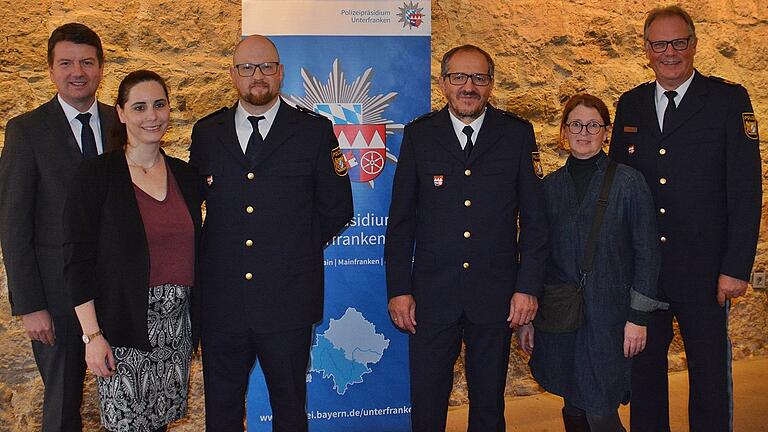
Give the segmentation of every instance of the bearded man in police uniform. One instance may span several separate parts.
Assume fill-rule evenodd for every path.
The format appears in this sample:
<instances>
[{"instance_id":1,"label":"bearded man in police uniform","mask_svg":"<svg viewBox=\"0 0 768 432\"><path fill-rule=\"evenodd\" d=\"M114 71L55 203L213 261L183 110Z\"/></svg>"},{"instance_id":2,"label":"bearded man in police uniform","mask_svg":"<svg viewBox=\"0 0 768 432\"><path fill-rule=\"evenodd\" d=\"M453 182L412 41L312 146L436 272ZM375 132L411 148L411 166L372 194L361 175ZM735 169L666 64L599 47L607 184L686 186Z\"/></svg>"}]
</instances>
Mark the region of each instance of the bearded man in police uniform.
<instances>
[{"instance_id":1,"label":"bearded man in police uniform","mask_svg":"<svg viewBox=\"0 0 768 432\"><path fill-rule=\"evenodd\" d=\"M201 243L202 335L207 430L219 432L243 431L246 391L250 373L257 358L265 376L273 414L273 432L307 432L306 399L306 373L312 336L312 325L322 319L323 301L323 247L353 216L351 188L346 167L330 122L326 118L305 109L294 109L279 97L283 68L275 45L266 37L255 35L243 39L236 47L230 75L240 97L233 107L221 110L199 121L193 129L190 160L205 180L207 213Z\"/></svg>"},{"instance_id":2,"label":"bearded man in police uniform","mask_svg":"<svg viewBox=\"0 0 768 432\"><path fill-rule=\"evenodd\" d=\"M694 69L697 40L693 20L683 9L674 6L655 9L648 14L644 27L645 52L657 79L625 93L619 100L610 152L611 158L641 171L650 187L655 201L662 261L659 283L659 298L670 303L670 310L653 312L649 318L646 350L633 360L631 414L631 430L647 432L669 431L667 363L667 352L673 336L672 319L676 317L684 343L689 371L689 422L692 431L728 431L732 429L731 349L728 337L729 300L745 293L755 255L761 208L761 171L757 125L747 91L740 85L704 75Z\"/></svg>"},{"instance_id":3,"label":"bearded man in police uniform","mask_svg":"<svg viewBox=\"0 0 768 432\"><path fill-rule=\"evenodd\" d=\"M394 180L385 251L389 310L393 323L409 333L413 432L444 432L454 365L464 340L466 347L465 365L470 399L469 431L486 432L505 431L504 393L510 346L511 326L528 324L536 313L546 257L547 228L541 193L541 170L532 124L512 114L496 109L487 103L493 88L494 63L490 55L476 46L466 45L449 50L442 59L440 85L449 105L439 111L424 115L406 126ZM517 233L518 219L521 229L519 240Z\"/></svg>"}]
</instances>

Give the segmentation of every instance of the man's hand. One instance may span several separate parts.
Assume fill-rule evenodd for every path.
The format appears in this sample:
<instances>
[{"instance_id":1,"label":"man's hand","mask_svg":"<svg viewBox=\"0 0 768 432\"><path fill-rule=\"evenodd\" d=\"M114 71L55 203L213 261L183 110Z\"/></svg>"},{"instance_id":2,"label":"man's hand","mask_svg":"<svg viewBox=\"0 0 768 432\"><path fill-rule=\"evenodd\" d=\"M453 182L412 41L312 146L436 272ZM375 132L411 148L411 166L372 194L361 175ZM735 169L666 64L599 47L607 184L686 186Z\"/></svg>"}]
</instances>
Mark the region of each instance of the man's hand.
<instances>
[{"instance_id":1,"label":"man's hand","mask_svg":"<svg viewBox=\"0 0 768 432\"><path fill-rule=\"evenodd\" d=\"M510 302L510 312L507 320L510 324L510 328L529 324L534 318L538 308L538 301L536 296L523 293L515 293Z\"/></svg>"},{"instance_id":2,"label":"man's hand","mask_svg":"<svg viewBox=\"0 0 768 432\"><path fill-rule=\"evenodd\" d=\"M89 369L97 376L102 377L109 377L114 375L116 367L112 350L106 339L101 335L91 340L86 346L85 358Z\"/></svg>"},{"instance_id":3,"label":"man's hand","mask_svg":"<svg viewBox=\"0 0 768 432\"><path fill-rule=\"evenodd\" d=\"M47 345L53 346L55 342L55 328L51 317L47 309L41 310L22 315L22 321L27 334L30 339L39 341Z\"/></svg>"},{"instance_id":4,"label":"man's hand","mask_svg":"<svg viewBox=\"0 0 768 432\"><path fill-rule=\"evenodd\" d=\"M722 306L724 306L726 301L734 298L742 296L746 293L748 282L722 274L720 274L718 279L717 298L718 303Z\"/></svg>"},{"instance_id":5,"label":"man's hand","mask_svg":"<svg viewBox=\"0 0 768 432\"><path fill-rule=\"evenodd\" d=\"M631 358L643 351L646 345L647 331L647 326L640 326L628 321L625 325L624 334L624 342L623 346L624 356L627 358Z\"/></svg>"},{"instance_id":6,"label":"man's hand","mask_svg":"<svg viewBox=\"0 0 768 432\"><path fill-rule=\"evenodd\" d=\"M416 334L416 325L417 325L415 317L416 303L412 295L400 295L390 299L388 305L388 309L392 320L397 327L412 334Z\"/></svg>"},{"instance_id":7,"label":"man's hand","mask_svg":"<svg viewBox=\"0 0 768 432\"><path fill-rule=\"evenodd\" d=\"M531 356L534 346L534 328L532 324L528 324L517 328L516 332L517 334L519 346L527 355Z\"/></svg>"}]
</instances>

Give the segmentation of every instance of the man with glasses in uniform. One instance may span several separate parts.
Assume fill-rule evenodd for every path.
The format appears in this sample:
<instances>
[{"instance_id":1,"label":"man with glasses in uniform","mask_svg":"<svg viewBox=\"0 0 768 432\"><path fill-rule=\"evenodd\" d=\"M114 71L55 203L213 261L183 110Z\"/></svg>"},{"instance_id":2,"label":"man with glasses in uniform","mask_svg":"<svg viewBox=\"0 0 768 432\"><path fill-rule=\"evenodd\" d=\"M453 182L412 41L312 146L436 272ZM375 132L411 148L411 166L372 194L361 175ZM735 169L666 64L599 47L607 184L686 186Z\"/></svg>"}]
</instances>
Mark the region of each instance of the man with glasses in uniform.
<instances>
[{"instance_id":1,"label":"man with glasses in uniform","mask_svg":"<svg viewBox=\"0 0 768 432\"><path fill-rule=\"evenodd\" d=\"M453 381L453 368L464 341L466 348L464 361L470 399L469 430L487 432L505 431L504 392L510 347L511 327L529 323L536 314L546 256L547 228L541 193L541 170L532 124L512 114L488 105L494 82L494 63L489 54L476 46L465 45L449 50L442 59L440 86L447 101L447 107L414 120L405 129L394 180L385 250L389 311L394 324L409 333L412 406L412 431L417 432L441 432L445 430L448 401Z\"/></svg>"},{"instance_id":2,"label":"man with glasses in uniform","mask_svg":"<svg viewBox=\"0 0 768 432\"><path fill-rule=\"evenodd\" d=\"M346 165L329 120L307 109L290 107L279 95L284 71L275 45L266 37L255 35L244 39L236 46L230 76L240 98L233 107L220 110L199 121L193 129L189 162L198 169L205 182L207 212L200 248L200 287L202 294L202 336L207 430L219 432L243 431L246 392L250 373L257 359L265 377L271 403L273 432L307 432L306 399L306 374L312 337L312 326L323 318L323 247L352 217L352 196Z\"/></svg>"},{"instance_id":3,"label":"man with glasses in uniform","mask_svg":"<svg viewBox=\"0 0 768 432\"><path fill-rule=\"evenodd\" d=\"M670 303L670 310L650 313L646 349L633 359L631 413L631 430L647 432L669 431L667 360L668 349L673 336L673 317L677 319L684 343L689 373L689 422L691 431L730 431L732 427L732 408L731 349L728 337L729 300L745 293L755 255L761 208L761 172L757 124L747 91L739 85L719 78L705 76L694 69L697 40L693 21L687 12L676 6L653 9L647 16L644 27L645 52L657 80L637 87L621 96L617 107L610 158L642 171L654 197L662 260L658 291L660 300Z\"/></svg>"}]
</instances>

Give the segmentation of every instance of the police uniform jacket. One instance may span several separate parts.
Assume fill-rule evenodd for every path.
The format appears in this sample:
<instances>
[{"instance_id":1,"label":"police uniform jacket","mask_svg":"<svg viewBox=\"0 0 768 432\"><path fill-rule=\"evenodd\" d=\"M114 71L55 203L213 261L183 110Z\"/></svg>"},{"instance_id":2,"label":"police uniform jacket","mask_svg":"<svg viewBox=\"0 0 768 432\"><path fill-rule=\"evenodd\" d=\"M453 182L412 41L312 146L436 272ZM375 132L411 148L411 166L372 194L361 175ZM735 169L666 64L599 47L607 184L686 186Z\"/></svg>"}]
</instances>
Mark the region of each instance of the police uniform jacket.
<instances>
[{"instance_id":1,"label":"police uniform jacket","mask_svg":"<svg viewBox=\"0 0 768 432\"><path fill-rule=\"evenodd\" d=\"M237 139L234 119L236 107L221 110L201 120L194 126L190 151L190 163L197 167L205 183L206 212L201 249L201 284L203 292L203 332L209 329L242 331L249 328L259 332L283 331L306 326L321 320L323 307L323 247L353 216L351 186L346 171L333 164L333 151L338 145L330 121L314 113L293 108L282 100L275 119L252 163L244 154Z\"/></svg>"},{"instance_id":2,"label":"police uniform jacket","mask_svg":"<svg viewBox=\"0 0 768 432\"><path fill-rule=\"evenodd\" d=\"M760 219L761 199L761 172L757 126L747 91L741 86L695 72L692 82L663 133L659 129L655 106L655 82L644 84L622 95L618 103L610 153L612 159L642 171L654 198L662 257L659 290L660 298L681 302L711 301L716 294L718 274L723 274L748 281L754 259Z\"/></svg>"},{"instance_id":3,"label":"police uniform jacket","mask_svg":"<svg viewBox=\"0 0 768 432\"><path fill-rule=\"evenodd\" d=\"M7 124L3 152L0 158L0 237L8 280L9 298L13 315L21 315L47 309L52 316L75 315L70 303L65 294L62 252L62 214L68 185L83 157L82 153L57 97L55 95L51 100L35 109L12 119ZM108 151L114 147L111 137L112 129L118 120L114 108L98 102L103 150Z\"/></svg>"},{"instance_id":4,"label":"police uniform jacket","mask_svg":"<svg viewBox=\"0 0 768 432\"><path fill-rule=\"evenodd\" d=\"M517 291L538 296L542 287L543 272L547 254L547 233L540 178L535 174L532 157L537 150L532 125L510 113L495 109L489 105L470 158L466 159L453 129L447 107L418 119L406 126L394 180L385 250L388 297L412 293L417 303L417 319L429 322L444 323L455 321L464 313L473 323L503 322L508 317L510 297ZM518 238L518 218L521 230Z\"/></svg>"}]
</instances>

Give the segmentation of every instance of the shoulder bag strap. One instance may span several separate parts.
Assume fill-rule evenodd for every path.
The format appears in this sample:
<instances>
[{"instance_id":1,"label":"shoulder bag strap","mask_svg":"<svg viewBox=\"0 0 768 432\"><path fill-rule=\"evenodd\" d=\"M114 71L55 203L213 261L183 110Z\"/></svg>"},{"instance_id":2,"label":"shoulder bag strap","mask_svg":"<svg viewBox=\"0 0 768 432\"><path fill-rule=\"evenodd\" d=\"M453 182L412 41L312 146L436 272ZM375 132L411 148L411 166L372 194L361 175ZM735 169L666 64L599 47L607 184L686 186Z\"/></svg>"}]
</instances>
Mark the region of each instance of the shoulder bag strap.
<instances>
[{"instance_id":1,"label":"shoulder bag strap","mask_svg":"<svg viewBox=\"0 0 768 432\"><path fill-rule=\"evenodd\" d=\"M598 198L595 212L590 232L582 259L580 285L583 287L586 282L586 276L592 272L597 243L597 238L600 231L608 204L608 198L616 172L617 167L617 163L610 159Z\"/></svg>"}]
</instances>

